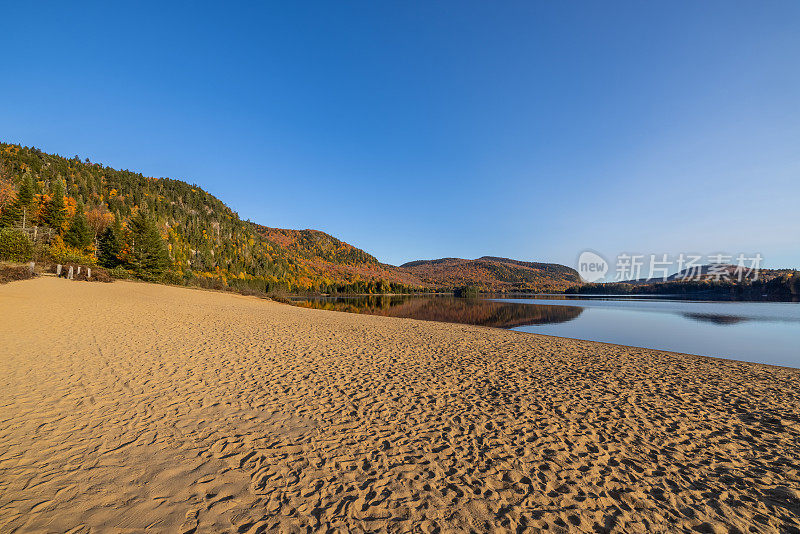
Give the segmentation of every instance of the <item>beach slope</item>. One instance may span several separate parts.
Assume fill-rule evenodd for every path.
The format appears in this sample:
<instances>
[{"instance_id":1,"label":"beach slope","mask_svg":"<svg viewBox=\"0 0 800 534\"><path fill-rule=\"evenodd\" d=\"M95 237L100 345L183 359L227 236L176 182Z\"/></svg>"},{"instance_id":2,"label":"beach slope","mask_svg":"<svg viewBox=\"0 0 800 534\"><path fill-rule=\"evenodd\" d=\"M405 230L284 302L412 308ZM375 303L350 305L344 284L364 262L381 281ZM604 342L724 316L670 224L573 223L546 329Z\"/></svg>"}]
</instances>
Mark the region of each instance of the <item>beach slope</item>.
<instances>
[{"instance_id":1,"label":"beach slope","mask_svg":"<svg viewBox=\"0 0 800 534\"><path fill-rule=\"evenodd\" d=\"M353 531L430 532L546 529L550 531L798 532L800 522L800 370L736 362L475 327L297 308L250 297L131 282L104 284L43 278L0 285L0 532L170 532Z\"/></svg>"}]
</instances>

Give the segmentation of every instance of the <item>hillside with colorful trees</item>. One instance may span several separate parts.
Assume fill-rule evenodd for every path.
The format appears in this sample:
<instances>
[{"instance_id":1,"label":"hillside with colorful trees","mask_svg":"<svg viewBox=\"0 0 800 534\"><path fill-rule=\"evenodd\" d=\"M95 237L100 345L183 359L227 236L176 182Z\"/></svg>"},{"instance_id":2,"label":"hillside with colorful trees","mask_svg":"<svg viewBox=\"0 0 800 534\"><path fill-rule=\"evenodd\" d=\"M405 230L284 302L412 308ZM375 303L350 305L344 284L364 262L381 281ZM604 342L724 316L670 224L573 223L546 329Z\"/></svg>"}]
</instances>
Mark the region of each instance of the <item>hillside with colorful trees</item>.
<instances>
[{"instance_id":1,"label":"hillside with colorful trees","mask_svg":"<svg viewBox=\"0 0 800 534\"><path fill-rule=\"evenodd\" d=\"M474 260L455 258L445 258L434 260L422 260L405 263L401 267L416 275L425 284L440 287L454 287L465 286L474 287L482 291L493 292L560 292L581 283L578 272L571 268L557 264L520 261L506 258L485 256Z\"/></svg>"},{"instance_id":2,"label":"hillside with colorful trees","mask_svg":"<svg viewBox=\"0 0 800 534\"><path fill-rule=\"evenodd\" d=\"M309 229L303 230L296 230L273 228L251 223L251 225L260 236L287 251L302 262L306 268L313 271L318 277L332 276L336 278L370 280L385 280L394 281L412 287L420 287L424 285L418 276L403 269L379 262L376 258L366 252L321 231Z\"/></svg>"},{"instance_id":3,"label":"hillside with colorful trees","mask_svg":"<svg viewBox=\"0 0 800 534\"><path fill-rule=\"evenodd\" d=\"M558 291L573 286L578 280L576 271L561 265L486 257L475 260L449 259L413 262L400 267L384 264L365 251L317 230L290 230L267 227L243 220L220 200L199 187L179 180L147 177L134 171L114 169L76 156L70 158L45 153L36 148L0 142L0 260L98 265L107 268L113 276L258 293L398 293L425 290L450 290L466 285L489 291Z\"/></svg>"},{"instance_id":4,"label":"hillside with colorful trees","mask_svg":"<svg viewBox=\"0 0 800 534\"><path fill-rule=\"evenodd\" d=\"M0 142L0 255L3 260L22 261L69 262L107 267L114 274L164 282L263 292L353 292L366 293L415 291L420 281L404 271L381 264L372 256L321 232L268 229L243 220L221 201L198 186L167 178L151 178L135 172L115 169L75 157L69 158L45 153L38 149Z\"/></svg>"}]
</instances>

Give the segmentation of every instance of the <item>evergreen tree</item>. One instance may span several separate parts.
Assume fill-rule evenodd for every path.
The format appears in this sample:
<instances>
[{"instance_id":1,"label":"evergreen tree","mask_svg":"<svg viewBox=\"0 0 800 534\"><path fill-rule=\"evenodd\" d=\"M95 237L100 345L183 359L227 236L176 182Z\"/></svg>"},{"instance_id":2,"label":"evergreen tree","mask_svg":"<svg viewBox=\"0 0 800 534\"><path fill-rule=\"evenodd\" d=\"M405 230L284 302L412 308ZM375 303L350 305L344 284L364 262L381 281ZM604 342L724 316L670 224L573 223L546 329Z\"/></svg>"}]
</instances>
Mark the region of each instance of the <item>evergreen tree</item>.
<instances>
[{"instance_id":1,"label":"evergreen tree","mask_svg":"<svg viewBox=\"0 0 800 534\"><path fill-rule=\"evenodd\" d=\"M57 180L53 188L52 197L46 207L43 219L45 225L55 229L59 233L61 233L63 224L66 218L66 209L64 199L64 186L62 180Z\"/></svg>"},{"instance_id":2,"label":"evergreen tree","mask_svg":"<svg viewBox=\"0 0 800 534\"><path fill-rule=\"evenodd\" d=\"M28 207L32 205L34 200L34 189L32 177L30 172L26 172L23 176L22 182L19 190L17 199L23 206Z\"/></svg>"},{"instance_id":3,"label":"evergreen tree","mask_svg":"<svg viewBox=\"0 0 800 534\"><path fill-rule=\"evenodd\" d=\"M0 227L11 227L18 223L22 218L22 212L21 205L18 198L5 206L0 214Z\"/></svg>"},{"instance_id":4,"label":"evergreen tree","mask_svg":"<svg viewBox=\"0 0 800 534\"><path fill-rule=\"evenodd\" d=\"M19 208L21 219L25 227L30 224L35 209L33 180L30 172L28 171L23 175L23 179L17 196L17 201Z\"/></svg>"},{"instance_id":5,"label":"evergreen tree","mask_svg":"<svg viewBox=\"0 0 800 534\"><path fill-rule=\"evenodd\" d=\"M19 224L27 224L30 220L30 216L34 202L34 195L32 179L30 172L26 172L23 176L22 182L14 200L10 202L4 207L0 216L0 227L10 227Z\"/></svg>"},{"instance_id":6,"label":"evergreen tree","mask_svg":"<svg viewBox=\"0 0 800 534\"><path fill-rule=\"evenodd\" d=\"M118 218L114 224L110 226L99 236L98 243L98 261L100 265L109 268L113 268L121 265L120 253L122 249L122 229Z\"/></svg>"},{"instance_id":7,"label":"evergreen tree","mask_svg":"<svg viewBox=\"0 0 800 534\"><path fill-rule=\"evenodd\" d=\"M64 236L64 242L69 245L77 249L83 249L89 246L92 240L92 232L87 223L82 203L77 208L68 230Z\"/></svg>"},{"instance_id":8,"label":"evergreen tree","mask_svg":"<svg viewBox=\"0 0 800 534\"><path fill-rule=\"evenodd\" d=\"M170 259L166 246L154 221L141 211L131 220L130 227L133 237L131 265L140 277L151 278L160 275L169 268Z\"/></svg>"}]
</instances>

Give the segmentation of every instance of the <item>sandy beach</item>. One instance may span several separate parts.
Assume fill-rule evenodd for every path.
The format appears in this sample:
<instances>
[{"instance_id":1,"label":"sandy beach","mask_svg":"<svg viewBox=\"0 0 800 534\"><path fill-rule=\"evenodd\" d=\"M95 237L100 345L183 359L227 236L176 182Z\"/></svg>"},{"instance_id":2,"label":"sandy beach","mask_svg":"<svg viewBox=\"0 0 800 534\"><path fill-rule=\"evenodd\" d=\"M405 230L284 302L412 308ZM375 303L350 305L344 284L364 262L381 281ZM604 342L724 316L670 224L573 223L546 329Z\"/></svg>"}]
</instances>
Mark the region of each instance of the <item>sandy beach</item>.
<instances>
[{"instance_id":1,"label":"sandy beach","mask_svg":"<svg viewBox=\"0 0 800 534\"><path fill-rule=\"evenodd\" d=\"M216 532L309 531L471 532L545 530L549 532L800 532L800 370L526 334L496 329L305 309L244 296L131 282L85 283L45 277L0 285L0 532Z\"/></svg>"}]
</instances>

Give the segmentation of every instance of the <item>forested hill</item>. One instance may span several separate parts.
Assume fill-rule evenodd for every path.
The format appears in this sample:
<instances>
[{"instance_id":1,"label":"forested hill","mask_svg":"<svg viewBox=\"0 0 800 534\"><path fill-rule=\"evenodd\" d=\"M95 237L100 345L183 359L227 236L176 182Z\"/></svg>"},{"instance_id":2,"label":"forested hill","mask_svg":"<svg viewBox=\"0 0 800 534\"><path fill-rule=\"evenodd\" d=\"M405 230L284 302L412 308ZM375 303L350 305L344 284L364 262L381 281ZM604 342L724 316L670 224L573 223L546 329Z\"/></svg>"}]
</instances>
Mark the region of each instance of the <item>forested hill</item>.
<instances>
[{"instance_id":1,"label":"forested hill","mask_svg":"<svg viewBox=\"0 0 800 534\"><path fill-rule=\"evenodd\" d=\"M0 142L0 259L27 260L100 264L122 275L128 274L151 280L258 291L374 293L426 289L447 289L470 284L489 290L552 291L565 289L578 282L577 272L564 266L491 257L468 260L453 258L409 263L401 267L384 264L366 252L325 233L314 230L289 230L272 228L245 221L220 200L196 185L167 178L152 178L127 170L117 170L76 156L69 158L45 153L38 149Z\"/></svg>"},{"instance_id":2,"label":"forested hill","mask_svg":"<svg viewBox=\"0 0 800 534\"><path fill-rule=\"evenodd\" d=\"M321 231L309 229L299 230L272 228L250 223L257 233L263 238L287 251L307 268L321 276L332 276L338 279L386 280L418 288L423 285L419 277L403 269L379 262L375 257L362 250Z\"/></svg>"},{"instance_id":3,"label":"forested hill","mask_svg":"<svg viewBox=\"0 0 800 534\"><path fill-rule=\"evenodd\" d=\"M250 223L257 233L268 240L303 257L314 257L333 262L348 264L379 264L380 262L373 256L364 251L321 231L309 229L303 230L297 230L273 228L254 223Z\"/></svg>"},{"instance_id":4,"label":"forested hill","mask_svg":"<svg viewBox=\"0 0 800 534\"><path fill-rule=\"evenodd\" d=\"M145 278L256 290L381 292L413 289L420 282L415 276L402 270L381 264L372 256L321 232L281 230L263 227L243 220L221 201L201 188L179 180L145 177L140 173L112 168L75 157L69 158L45 153L37 149L0 142L0 226L9 249L20 258L26 255L56 261L97 262L110 268L124 269ZM16 239L22 234L36 240L34 246Z\"/></svg>"},{"instance_id":5,"label":"forested hill","mask_svg":"<svg viewBox=\"0 0 800 534\"><path fill-rule=\"evenodd\" d=\"M440 287L448 287L471 285L489 291L562 291L570 287L580 284L580 277L574 269L558 264L529 262L497 257L485 256L474 260L455 258L445 258L434 260L422 260L405 263L401 267L419 277L423 283Z\"/></svg>"}]
</instances>

